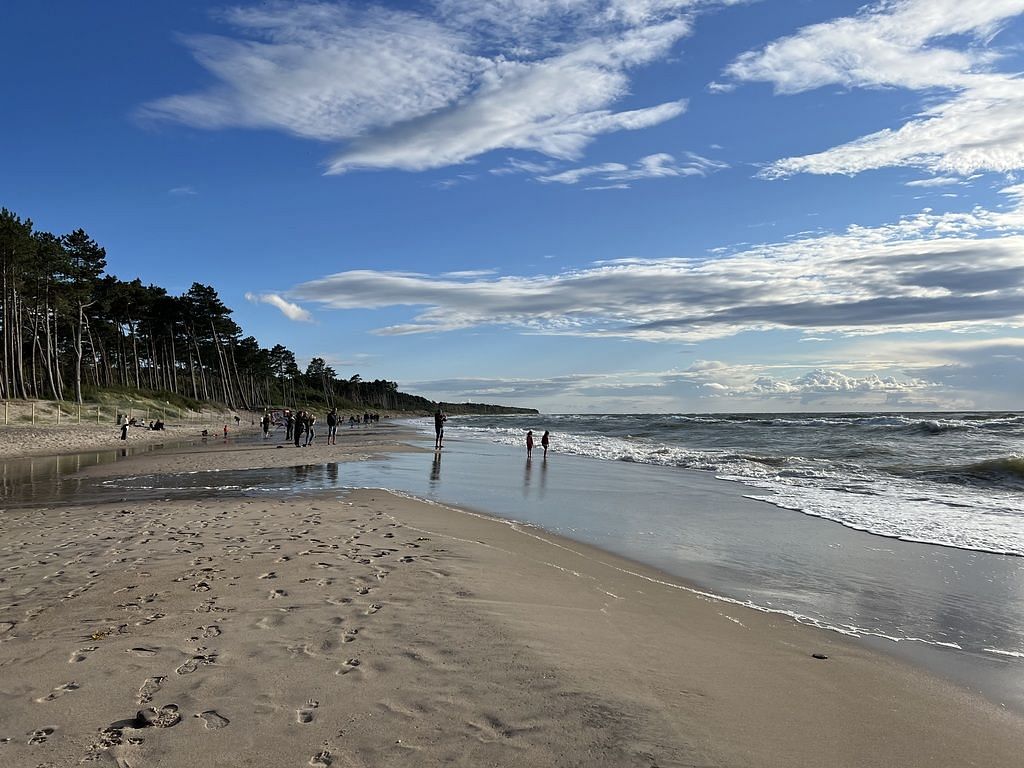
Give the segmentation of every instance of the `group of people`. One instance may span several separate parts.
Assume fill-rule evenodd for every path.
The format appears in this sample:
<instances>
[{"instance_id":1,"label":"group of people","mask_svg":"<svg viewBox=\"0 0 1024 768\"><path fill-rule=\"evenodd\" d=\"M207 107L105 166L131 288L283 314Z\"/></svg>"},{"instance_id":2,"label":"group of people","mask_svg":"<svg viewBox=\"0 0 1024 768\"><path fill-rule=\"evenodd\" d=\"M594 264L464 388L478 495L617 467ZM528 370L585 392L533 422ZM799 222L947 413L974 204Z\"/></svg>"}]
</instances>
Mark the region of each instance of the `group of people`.
<instances>
[{"instance_id":1,"label":"group of people","mask_svg":"<svg viewBox=\"0 0 1024 768\"><path fill-rule=\"evenodd\" d=\"M525 438L526 442L527 458L531 459L534 446L533 430L528 430ZM543 458L546 460L550 444L550 432L546 429L541 438L541 445L543 449Z\"/></svg>"},{"instance_id":2,"label":"group of people","mask_svg":"<svg viewBox=\"0 0 1024 768\"><path fill-rule=\"evenodd\" d=\"M434 416L435 440L435 449L439 451L443 446L444 426L447 420L447 416L439 406L435 412ZM526 439L527 458L531 459L534 446L534 438L532 430L527 430L525 441ZM543 449L543 458L546 459L550 445L550 432L545 429L540 442Z\"/></svg>"},{"instance_id":3,"label":"group of people","mask_svg":"<svg viewBox=\"0 0 1024 768\"><path fill-rule=\"evenodd\" d=\"M285 427L285 441L294 443L295 447L305 447L312 444L316 436L316 426L319 422L315 414L309 411L301 410L294 413L290 410L284 410L283 415L283 423ZM343 417L339 415L336 408L332 408L325 416L327 431L326 437L328 445L336 445L338 427L343 425ZM362 416L352 414L349 418L350 427L363 423L369 424L379 420L379 415L367 413ZM268 439L273 422L269 413L262 418L261 423L264 439Z\"/></svg>"},{"instance_id":4,"label":"group of people","mask_svg":"<svg viewBox=\"0 0 1024 768\"><path fill-rule=\"evenodd\" d=\"M286 441L293 441L295 447L308 447L315 440L317 419L314 413L304 410L300 410L294 414L290 411L285 412ZM336 411L332 411L336 430Z\"/></svg>"},{"instance_id":5,"label":"group of people","mask_svg":"<svg viewBox=\"0 0 1024 768\"><path fill-rule=\"evenodd\" d=\"M139 427L151 430L165 430L165 423L159 418L149 421L148 425L133 417L130 419L123 415L118 415L118 421L120 432L120 439L126 441L128 438L129 427Z\"/></svg>"}]
</instances>

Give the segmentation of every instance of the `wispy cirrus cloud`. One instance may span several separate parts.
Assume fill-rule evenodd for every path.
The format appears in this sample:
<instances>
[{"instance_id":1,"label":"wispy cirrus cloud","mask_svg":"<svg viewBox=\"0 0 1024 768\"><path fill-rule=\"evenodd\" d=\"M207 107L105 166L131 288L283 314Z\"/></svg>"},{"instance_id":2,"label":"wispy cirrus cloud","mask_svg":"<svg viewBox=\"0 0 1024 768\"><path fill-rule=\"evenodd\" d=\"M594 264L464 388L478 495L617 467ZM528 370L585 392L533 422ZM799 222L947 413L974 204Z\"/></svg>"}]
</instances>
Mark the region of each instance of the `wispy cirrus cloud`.
<instances>
[{"instance_id":1,"label":"wispy cirrus cloud","mask_svg":"<svg viewBox=\"0 0 1024 768\"><path fill-rule=\"evenodd\" d=\"M927 188L933 187L946 186L963 183L963 179L956 177L933 177L925 179L912 180L905 183L905 186Z\"/></svg>"},{"instance_id":2,"label":"wispy cirrus cloud","mask_svg":"<svg viewBox=\"0 0 1024 768\"><path fill-rule=\"evenodd\" d=\"M492 3L438 0L408 11L350 2L276 2L254 8L234 8L222 14L234 35L195 35L182 38L198 62L217 79L206 90L156 99L141 107L142 116L211 129L234 127L280 130L300 137L346 144L327 163L327 173L343 173L356 169L397 168L414 171L462 163L493 150L530 151L561 159L577 159L593 138L615 131L644 129L681 115L687 106L683 99L618 111L613 106L629 93L632 72L664 57L692 30L691 17L698 9L734 0L504 0Z\"/></svg>"},{"instance_id":3,"label":"wispy cirrus cloud","mask_svg":"<svg viewBox=\"0 0 1024 768\"><path fill-rule=\"evenodd\" d=\"M687 153L681 161L667 153L657 153L642 158L632 165L617 163L606 163L565 170L554 174L538 176L536 180L547 183L575 184L585 179L595 182L601 182L620 188L638 180L661 178L673 178L693 176L706 176L711 173L729 167L726 163L709 159L693 153Z\"/></svg>"},{"instance_id":4,"label":"wispy cirrus cloud","mask_svg":"<svg viewBox=\"0 0 1024 768\"><path fill-rule=\"evenodd\" d=\"M958 0L894 0L866 6L856 15L810 26L759 49L742 54L726 68L727 83L713 85L711 90L728 90L739 82L770 82L778 94L793 94L830 85L852 88L900 88L929 93L931 101L916 115L897 128L887 128L821 152L781 159L761 171L769 179L801 173L850 174L890 166L918 166L937 174L968 174L980 171L1009 172L1024 168L1024 82L1018 78L1019 58L990 46L1003 24L1024 12L1024 0L992 0L982 3L963 3ZM1012 62L1004 72L996 68L1006 61Z\"/></svg>"},{"instance_id":5,"label":"wispy cirrus cloud","mask_svg":"<svg viewBox=\"0 0 1024 768\"><path fill-rule=\"evenodd\" d=\"M313 322L313 317L309 312L297 304L288 301L275 293L271 293L257 294L249 292L244 294L247 301L254 303L263 303L268 304L277 308L290 320L302 322Z\"/></svg>"},{"instance_id":6,"label":"wispy cirrus cloud","mask_svg":"<svg viewBox=\"0 0 1024 768\"><path fill-rule=\"evenodd\" d=\"M409 322L380 329L381 334L407 334L456 330L485 325L504 325L529 333L588 336L612 336L648 340L698 340L732 335L740 332L785 328L850 335L1024 326L1024 185L1003 190L1015 203L1006 210L937 214L927 210L881 227L852 227L840 233L811 234L705 258L634 259L599 263L587 268L549 275L455 279L442 276L362 270L343 272L295 286L290 295L337 309L407 306L419 308Z\"/></svg>"}]
</instances>

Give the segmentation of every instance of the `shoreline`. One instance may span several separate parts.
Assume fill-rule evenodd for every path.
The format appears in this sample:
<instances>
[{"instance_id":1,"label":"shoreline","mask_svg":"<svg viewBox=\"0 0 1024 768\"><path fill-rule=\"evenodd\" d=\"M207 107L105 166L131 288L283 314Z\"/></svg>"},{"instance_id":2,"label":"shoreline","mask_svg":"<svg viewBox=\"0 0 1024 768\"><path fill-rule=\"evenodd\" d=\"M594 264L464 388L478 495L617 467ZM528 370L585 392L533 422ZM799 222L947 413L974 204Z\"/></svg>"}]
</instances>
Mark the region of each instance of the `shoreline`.
<instances>
[{"instance_id":1,"label":"shoreline","mask_svg":"<svg viewBox=\"0 0 1024 768\"><path fill-rule=\"evenodd\" d=\"M717 765L1012 765L1022 745L1019 717L894 658L833 633L688 592L689 586L661 571L579 542L478 512L373 490L358 490L337 501L335 492L291 497L146 500L125 511L123 502L38 512L63 521L49 529L25 510L13 510L1 521L5 529L20 520L35 552L0 550L3 560L23 559L0 583L5 611L41 611L0 632L0 666L18 673L0 692L0 721L41 730L23 719L31 710L62 712L66 719L44 743L0 746L26 765L54 749L131 762L169 750L166 765L185 765L185 753L208 763L206 736L235 751L230 724L210 730L211 710L232 723L251 718L283 745L278 760L301 765L296 749L317 755L302 729L291 675L320 690L313 731L337 764L392 764L414 747L428 766L465 753L511 765L678 765L694 763ZM116 714L95 688L108 675L123 694L143 674L165 678L166 699L187 716L168 731L122 726L119 744L86 744L107 722L83 722L81 708ZM76 689L48 688L72 642L62 612L120 625L121 617L162 615L160 621L134 623L109 638L129 647L107 656L91 682L74 667ZM87 472L113 475L140 468L293 466L296 453L238 445L228 449L149 453ZM245 616L250 634L286 624L294 611L316 628L317 646L297 620L289 640L278 640L268 673L283 690L275 692L247 676L239 660L271 652L239 634L236 620ZM352 458L383 454L402 433L370 431L334 448L303 449L302 460L346 452ZM214 692L184 686L202 679L163 669L177 659L195 660L198 648L217 649L216 661L198 666L221 682ZM201 644L161 634L169 622L183 630L204 604L222 634ZM377 719L406 733L406 747L399 748L354 725ZM450 720L437 691L458 690L466 722ZM392 606L414 618L371 631L371 618ZM339 665L335 680L372 684L359 693L324 684L325 668ZM245 678L256 707L242 707L238 676ZM347 653L367 640L366 656L346 668ZM346 728L349 738L329 737L323 723ZM197 744L171 749L183 728ZM71 519L85 537L67 539L66 526ZM103 530L116 533L113 544L94 541ZM28 642L34 659L11 657ZM75 567L88 590L71 587ZM358 641L345 642L346 627L358 629ZM511 681L511 698L493 699ZM356 590L336 595L342 581ZM109 561L110 571L85 565Z\"/></svg>"}]
</instances>

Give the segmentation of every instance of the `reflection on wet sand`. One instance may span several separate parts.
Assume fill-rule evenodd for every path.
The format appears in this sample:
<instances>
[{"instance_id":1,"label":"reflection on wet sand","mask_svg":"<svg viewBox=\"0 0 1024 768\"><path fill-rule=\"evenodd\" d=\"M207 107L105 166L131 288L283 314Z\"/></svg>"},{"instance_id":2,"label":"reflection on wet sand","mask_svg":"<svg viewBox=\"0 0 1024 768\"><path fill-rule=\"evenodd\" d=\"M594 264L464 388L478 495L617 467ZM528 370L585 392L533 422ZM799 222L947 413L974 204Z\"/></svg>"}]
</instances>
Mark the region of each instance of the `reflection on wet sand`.
<instances>
[{"instance_id":1,"label":"reflection on wet sand","mask_svg":"<svg viewBox=\"0 0 1024 768\"><path fill-rule=\"evenodd\" d=\"M440 482L441 472L441 460L442 454L439 450L434 453L430 476L430 483L431 487L435 487Z\"/></svg>"}]
</instances>

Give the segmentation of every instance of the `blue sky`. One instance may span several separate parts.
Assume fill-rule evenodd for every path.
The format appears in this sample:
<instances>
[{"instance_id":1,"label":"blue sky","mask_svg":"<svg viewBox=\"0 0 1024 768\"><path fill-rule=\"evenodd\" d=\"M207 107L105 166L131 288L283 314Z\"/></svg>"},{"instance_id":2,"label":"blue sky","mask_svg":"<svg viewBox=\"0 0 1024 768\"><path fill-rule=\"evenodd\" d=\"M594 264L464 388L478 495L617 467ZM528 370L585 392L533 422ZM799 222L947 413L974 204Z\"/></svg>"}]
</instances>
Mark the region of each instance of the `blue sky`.
<instances>
[{"instance_id":1,"label":"blue sky","mask_svg":"<svg viewBox=\"0 0 1024 768\"><path fill-rule=\"evenodd\" d=\"M5 4L4 93L0 203L55 233L82 227L108 248L108 271L183 292L194 280L214 285L243 327L264 345L285 344L303 361L322 355L344 376L396 379L403 390L442 400L517 403L550 412L1021 409L1024 405L1024 79L1024 0L892 0L871 4L817 0L437 0L414 3L320 2L244 3L14 0Z\"/></svg>"}]
</instances>

